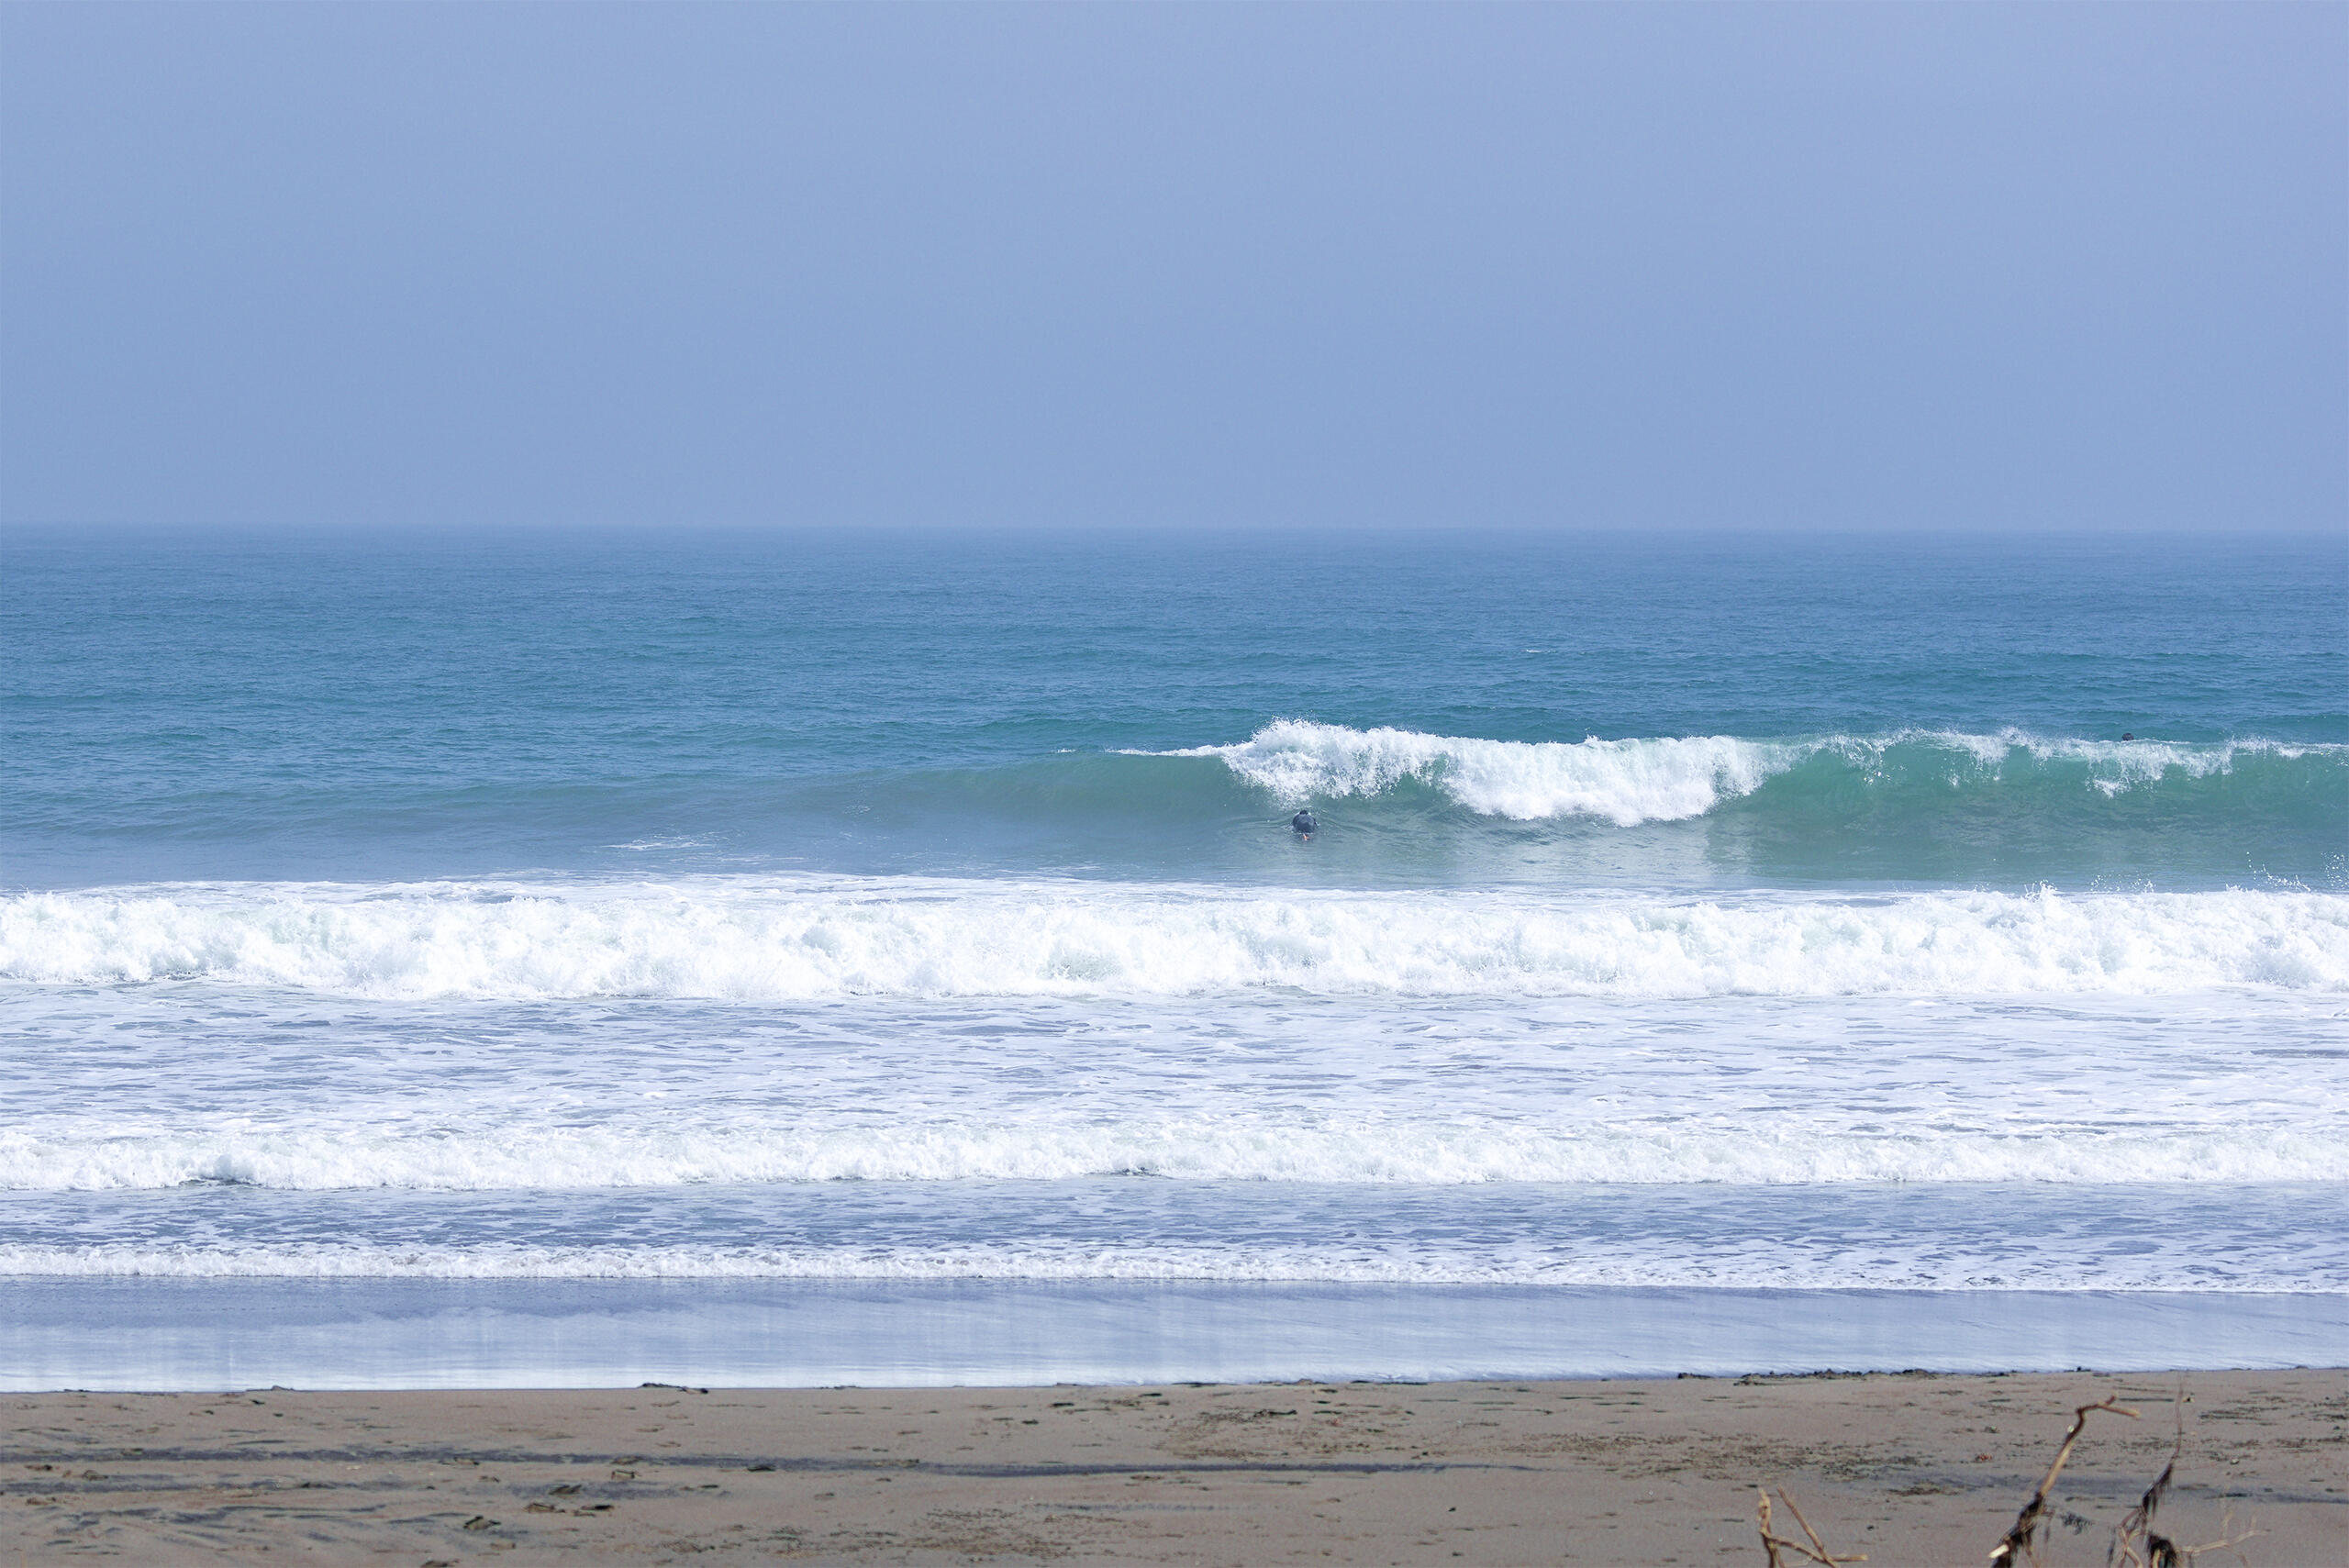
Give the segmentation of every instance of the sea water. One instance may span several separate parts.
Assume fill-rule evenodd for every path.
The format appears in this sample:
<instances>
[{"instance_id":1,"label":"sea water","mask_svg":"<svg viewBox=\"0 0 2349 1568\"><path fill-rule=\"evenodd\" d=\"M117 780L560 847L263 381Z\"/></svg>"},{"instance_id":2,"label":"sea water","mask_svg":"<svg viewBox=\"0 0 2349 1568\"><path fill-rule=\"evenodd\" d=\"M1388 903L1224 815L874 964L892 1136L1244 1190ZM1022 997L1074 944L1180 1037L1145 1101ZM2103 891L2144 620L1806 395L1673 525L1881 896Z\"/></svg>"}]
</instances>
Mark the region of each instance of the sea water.
<instances>
[{"instance_id":1,"label":"sea water","mask_svg":"<svg viewBox=\"0 0 2349 1568\"><path fill-rule=\"evenodd\" d=\"M590 1381L631 1373L796 1381L1711 1370L1802 1365L2251 1364L2349 1359L2349 562L2340 539L672 534L259 535L14 533L0 545L0 1382Z\"/></svg>"}]
</instances>

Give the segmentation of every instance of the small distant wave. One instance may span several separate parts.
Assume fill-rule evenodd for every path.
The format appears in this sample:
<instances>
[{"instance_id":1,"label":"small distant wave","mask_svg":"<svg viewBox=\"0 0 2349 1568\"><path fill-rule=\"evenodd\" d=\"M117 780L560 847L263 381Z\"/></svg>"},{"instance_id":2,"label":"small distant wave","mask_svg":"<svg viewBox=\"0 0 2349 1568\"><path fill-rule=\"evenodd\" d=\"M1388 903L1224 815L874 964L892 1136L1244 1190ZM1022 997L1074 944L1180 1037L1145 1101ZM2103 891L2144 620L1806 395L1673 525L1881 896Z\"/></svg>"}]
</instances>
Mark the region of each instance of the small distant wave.
<instances>
[{"instance_id":1,"label":"small distant wave","mask_svg":"<svg viewBox=\"0 0 2349 1568\"><path fill-rule=\"evenodd\" d=\"M1918 729L1882 735L1762 740L1723 736L1535 742L1433 735L1390 728L1364 729L1298 720L1269 723L1246 741L1146 754L1219 759L1237 777L1291 806L1309 799L1373 798L1408 784L1433 789L1471 813L1523 821L1580 817L1627 827L1694 818L1803 774L1812 794L1854 787L1877 794L1963 792L1994 787L2110 798L2162 784L2225 777L2247 762L2314 762L2319 773L2293 783L2322 789L2316 809L2349 801L2349 745L2294 745L2260 740L2199 743L2037 737L2013 728L1987 734Z\"/></svg>"},{"instance_id":2,"label":"small distant wave","mask_svg":"<svg viewBox=\"0 0 2349 1568\"><path fill-rule=\"evenodd\" d=\"M0 1134L0 1191L158 1190L209 1182L300 1191L378 1188L463 1191L578 1190L733 1183L1044 1181L1126 1176L1182 1180L1439 1185L1517 1182L1761 1185L1866 1183L2258 1183L2349 1180L2349 1147L2324 1130L2254 1128L2130 1132L2076 1127L2030 1133L1971 1130L1886 1132L1757 1127L1726 1118L1720 1125L1564 1130L1489 1122L1330 1121L1297 1118L1152 1119L1088 1123L912 1121L881 1128L661 1125L580 1128L518 1125L397 1133L347 1128L316 1131L193 1129L120 1136Z\"/></svg>"},{"instance_id":3,"label":"small distant wave","mask_svg":"<svg viewBox=\"0 0 2349 1568\"><path fill-rule=\"evenodd\" d=\"M385 999L679 998L775 1002L865 996L1200 995L1274 989L1330 995L1690 997L1711 995L2154 994L2253 985L2325 993L2349 992L2349 897L2327 893L2243 890L2172 894L1941 893L1861 900L1761 895L1704 899L1595 894L1256 892L1119 884L708 877L636 884L191 884L117 891L15 895L0 900L0 980L40 985L111 986L193 982Z\"/></svg>"}]
</instances>

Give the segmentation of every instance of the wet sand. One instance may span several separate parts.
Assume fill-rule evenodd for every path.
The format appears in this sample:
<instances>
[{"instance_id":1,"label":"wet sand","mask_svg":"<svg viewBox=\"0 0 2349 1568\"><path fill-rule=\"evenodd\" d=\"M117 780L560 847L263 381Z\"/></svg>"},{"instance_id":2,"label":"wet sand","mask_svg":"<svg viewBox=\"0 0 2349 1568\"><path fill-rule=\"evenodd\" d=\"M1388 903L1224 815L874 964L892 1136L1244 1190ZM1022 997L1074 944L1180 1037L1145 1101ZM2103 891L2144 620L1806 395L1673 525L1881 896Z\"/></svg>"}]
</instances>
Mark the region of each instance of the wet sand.
<instances>
[{"instance_id":1,"label":"wet sand","mask_svg":"<svg viewBox=\"0 0 2349 1568\"><path fill-rule=\"evenodd\" d=\"M2099 1417L2059 1485L2046 1563L2103 1562L2110 1529L2169 1456L2177 1376L1878 1375L1618 1382L1184 1385L1014 1389L503 1391L0 1395L0 1561L489 1562L624 1562L1381 1563L1761 1562L1753 1518L1756 1484L1786 1487L1831 1548L1881 1563L1981 1563L2043 1472L2076 1405L2117 1393L2144 1411L2138 1422ZM2349 1371L2188 1373L2184 1459L2160 1525L2184 1546L2263 1530L2214 1560L2270 1564L2349 1563Z\"/></svg>"}]
</instances>

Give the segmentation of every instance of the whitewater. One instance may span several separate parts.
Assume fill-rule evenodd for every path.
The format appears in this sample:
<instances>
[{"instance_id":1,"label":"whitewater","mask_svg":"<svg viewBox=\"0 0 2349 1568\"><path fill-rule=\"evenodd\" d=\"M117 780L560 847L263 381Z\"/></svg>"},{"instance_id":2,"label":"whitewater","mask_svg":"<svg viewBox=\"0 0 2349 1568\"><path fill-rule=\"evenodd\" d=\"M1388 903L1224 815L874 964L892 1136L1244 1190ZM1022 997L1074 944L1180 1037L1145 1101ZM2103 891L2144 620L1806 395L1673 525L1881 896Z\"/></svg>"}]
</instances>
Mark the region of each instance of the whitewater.
<instances>
[{"instance_id":1,"label":"whitewater","mask_svg":"<svg viewBox=\"0 0 2349 1568\"><path fill-rule=\"evenodd\" d=\"M1622 827L1698 818L1809 763L1879 794L1922 788L1935 793L2089 791L2107 798L2166 784L2176 790L2201 780L2232 780L2239 769L2290 770L2331 784L2333 799L2349 775L2349 745L2293 745L2254 738L2207 743L2036 736L2010 727L1991 734L1918 730L1765 740L1720 736L1531 742L1426 734L1386 726L1366 729L1285 718L1264 726L1246 740L1151 754L1219 759L1235 774L1286 805L1378 796L1408 783L1430 786L1473 813L1526 821L1588 816Z\"/></svg>"},{"instance_id":2,"label":"whitewater","mask_svg":"<svg viewBox=\"0 0 2349 1568\"><path fill-rule=\"evenodd\" d=\"M501 883L412 885L220 884L13 895L0 900L0 982L83 985L204 982L384 999L679 997L779 1002L860 996L1197 995L1273 987L1315 995L1683 996L2171 993L2232 985L2349 993L2349 896L2315 892L1909 894L1864 900L1779 895L1671 900L1603 893L1237 891L1173 885L734 877L610 885Z\"/></svg>"}]
</instances>

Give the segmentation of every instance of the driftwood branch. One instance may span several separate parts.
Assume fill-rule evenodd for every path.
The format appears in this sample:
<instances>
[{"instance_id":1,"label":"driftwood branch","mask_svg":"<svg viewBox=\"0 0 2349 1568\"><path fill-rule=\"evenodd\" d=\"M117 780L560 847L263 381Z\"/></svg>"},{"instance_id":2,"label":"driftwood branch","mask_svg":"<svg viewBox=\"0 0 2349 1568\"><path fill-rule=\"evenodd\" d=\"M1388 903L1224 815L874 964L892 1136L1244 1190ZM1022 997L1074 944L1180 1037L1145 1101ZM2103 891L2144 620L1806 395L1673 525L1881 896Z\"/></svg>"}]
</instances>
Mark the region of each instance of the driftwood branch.
<instances>
[{"instance_id":1,"label":"driftwood branch","mask_svg":"<svg viewBox=\"0 0 2349 1568\"><path fill-rule=\"evenodd\" d=\"M1840 1564L1866 1562L1866 1554L1834 1555L1805 1518L1790 1496L1782 1487L1777 1495L1807 1539L1808 1542L1776 1535L1773 1529L1773 1509L1769 1492L1757 1487L1759 1532L1770 1568L1784 1568L1781 1551L1790 1551L1806 1560L1828 1568Z\"/></svg>"},{"instance_id":2,"label":"driftwood branch","mask_svg":"<svg viewBox=\"0 0 2349 1568\"><path fill-rule=\"evenodd\" d=\"M2173 1486L2184 1452L2184 1386L2182 1382L2175 1400L2175 1436L2167 1462L2128 1515L2114 1528L2107 1568L2190 1568L2199 1555L2239 1546L2263 1532L2254 1528L2237 1531L2232 1511L2221 1514L2223 1539L2199 1545L2184 1546L2154 1529L2155 1517ZM1988 1561L1997 1568L2016 1568L2037 1563L2036 1545L2054 1510L2051 1495L2094 1415L2099 1412L2138 1420L2142 1414L2113 1396L2075 1407L2072 1422L2041 1482ZM1776 1533L1772 1491L1757 1487L1758 1531L1769 1568L1809 1562L1825 1568L1867 1561L1865 1554L1839 1555L1831 1551L1783 1487L1776 1496L1801 1531L1802 1540ZM2065 1515L2075 1527L2086 1528L2087 1520Z\"/></svg>"},{"instance_id":3,"label":"driftwood branch","mask_svg":"<svg viewBox=\"0 0 2349 1568\"><path fill-rule=\"evenodd\" d=\"M2182 1381L2174 1403L2175 1430L2172 1452L2163 1470L2134 1507L2116 1528L2107 1561L2115 1568L2188 1568L2200 1554L2238 1546L2260 1533L2255 1528L2235 1533L2232 1510L2221 1513L2221 1540L2192 1546L2182 1546L2154 1529L2154 1516L2170 1489L2184 1450L2183 1407L2187 1395Z\"/></svg>"},{"instance_id":4,"label":"driftwood branch","mask_svg":"<svg viewBox=\"0 0 2349 1568\"><path fill-rule=\"evenodd\" d=\"M1989 1556L1990 1562L2009 1568L2026 1561L2036 1564L2034 1540L2049 1512L2048 1496L2093 1414L2101 1411L2137 1419L2140 1412L2119 1404L2115 1396L2099 1402L2076 1407L2072 1424L2039 1487L2019 1514L2015 1524Z\"/></svg>"},{"instance_id":5,"label":"driftwood branch","mask_svg":"<svg viewBox=\"0 0 2349 1568\"><path fill-rule=\"evenodd\" d=\"M2183 1556L2174 1542L2152 1529L2154 1515L2172 1485L2177 1462L2182 1457L2184 1439L2183 1418L2184 1393L2182 1385L2174 1405L2175 1434L2172 1452L2162 1472L2142 1496L2136 1507L2117 1525L2107 1562L2120 1568L2183 1568Z\"/></svg>"}]
</instances>

